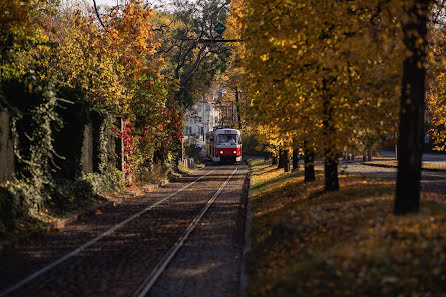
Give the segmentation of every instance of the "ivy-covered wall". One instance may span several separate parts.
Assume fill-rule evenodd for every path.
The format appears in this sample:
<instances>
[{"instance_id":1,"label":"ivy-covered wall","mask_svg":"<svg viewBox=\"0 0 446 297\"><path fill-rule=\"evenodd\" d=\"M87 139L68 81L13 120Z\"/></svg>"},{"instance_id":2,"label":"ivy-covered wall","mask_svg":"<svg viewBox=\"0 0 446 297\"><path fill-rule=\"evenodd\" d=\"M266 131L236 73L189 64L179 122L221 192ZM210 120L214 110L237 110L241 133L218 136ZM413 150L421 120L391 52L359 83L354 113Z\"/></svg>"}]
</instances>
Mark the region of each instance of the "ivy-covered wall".
<instances>
[{"instance_id":1,"label":"ivy-covered wall","mask_svg":"<svg viewBox=\"0 0 446 297\"><path fill-rule=\"evenodd\" d=\"M9 121L9 116L7 110L0 110L0 184L4 183L12 178L14 171L14 153L12 145L12 141L10 136Z\"/></svg>"},{"instance_id":2,"label":"ivy-covered wall","mask_svg":"<svg viewBox=\"0 0 446 297\"><path fill-rule=\"evenodd\" d=\"M118 191L123 187L123 174L115 168L115 144L111 130L111 126L115 117L108 112L95 110L84 99L83 94L74 89L57 87L52 81L43 81L34 77L26 77L21 80L4 80L0 86L0 107L2 111L0 118L0 161L2 165L0 185L0 231L13 229L18 219L34 216L44 209L59 209L65 211L76 205L82 205L98 195Z\"/></svg>"}]
</instances>

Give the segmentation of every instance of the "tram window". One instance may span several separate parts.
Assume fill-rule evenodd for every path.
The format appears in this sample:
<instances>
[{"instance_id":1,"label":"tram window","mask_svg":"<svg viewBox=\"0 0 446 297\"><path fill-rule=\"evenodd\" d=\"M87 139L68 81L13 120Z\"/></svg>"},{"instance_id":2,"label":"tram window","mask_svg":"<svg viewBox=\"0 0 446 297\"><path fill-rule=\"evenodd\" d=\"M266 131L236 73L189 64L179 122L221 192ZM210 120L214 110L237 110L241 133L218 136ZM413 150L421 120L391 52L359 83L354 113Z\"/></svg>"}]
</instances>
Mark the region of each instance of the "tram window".
<instances>
[{"instance_id":1,"label":"tram window","mask_svg":"<svg viewBox=\"0 0 446 297\"><path fill-rule=\"evenodd\" d=\"M219 135L218 136L218 145L234 145L239 142L238 138L236 134L221 134Z\"/></svg>"}]
</instances>

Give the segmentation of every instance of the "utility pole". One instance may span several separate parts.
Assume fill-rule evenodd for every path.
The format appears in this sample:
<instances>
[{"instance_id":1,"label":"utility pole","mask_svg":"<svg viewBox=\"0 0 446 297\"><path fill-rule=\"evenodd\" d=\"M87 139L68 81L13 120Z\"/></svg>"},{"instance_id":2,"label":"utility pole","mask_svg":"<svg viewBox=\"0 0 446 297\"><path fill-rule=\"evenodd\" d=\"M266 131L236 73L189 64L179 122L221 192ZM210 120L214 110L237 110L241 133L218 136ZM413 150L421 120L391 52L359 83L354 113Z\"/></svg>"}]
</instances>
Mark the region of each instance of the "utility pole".
<instances>
[{"instance_id":1,"label":"utility pole","mask_svg":"<svg viewBox=\"0 0 446 297\"><path fill-rule=\"evenodd\" d=\"M235 121L234 106L234 102L231 101L231 126L233 126Z\"/></svg>"},{"instance_id":2,"label":"utility pole","mask_svg":"<svg viewBox=\"0 0 446 297\"><path fill-rule=\"evenodd\" d=\"M202 96L202 129L204 129L200 132L202 132L202 140L204 143L205 139L205 113L206 103L205 98L206 97Z\"/></svg>"},{"instance_id":3,"label":"utility pole","mask_svg":"<svg viewBox=\"0 0 446 297\"><path fill-rule=\"evenodd\" d=\"M238 125L238 129L240 129L242 128L241 125L240 108L239 107L239 92L237 86L235 89L235 93L236 109Z\"/></svg>"}]
</instances>

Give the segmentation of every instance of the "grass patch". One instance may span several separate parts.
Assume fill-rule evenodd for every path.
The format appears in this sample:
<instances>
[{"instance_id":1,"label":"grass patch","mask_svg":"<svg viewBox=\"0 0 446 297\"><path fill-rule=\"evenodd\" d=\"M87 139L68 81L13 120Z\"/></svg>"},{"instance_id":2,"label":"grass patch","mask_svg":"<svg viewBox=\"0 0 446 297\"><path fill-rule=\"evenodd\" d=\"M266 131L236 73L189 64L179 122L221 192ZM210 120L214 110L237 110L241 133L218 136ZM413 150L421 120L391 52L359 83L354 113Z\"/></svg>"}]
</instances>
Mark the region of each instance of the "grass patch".
<instances>
[{"instance_id":1,"label":"grass patch","mask_svg":"<svg viewBox=\"0 0 446 297\"><path fill-rule=\"evenodd\" d=\"M248 296L446 296L446 205L434 197L423 198L420 213L415 215L397 216L392 215L395 182L349 175L340 175L340 191L333 193L323 192L323 172L318 172L316 182L304 183L303 171L287 173L259 160L250 161L253 181L252 194L252 248L250 256L250 280Z\"/></svg>"}]
</instances>

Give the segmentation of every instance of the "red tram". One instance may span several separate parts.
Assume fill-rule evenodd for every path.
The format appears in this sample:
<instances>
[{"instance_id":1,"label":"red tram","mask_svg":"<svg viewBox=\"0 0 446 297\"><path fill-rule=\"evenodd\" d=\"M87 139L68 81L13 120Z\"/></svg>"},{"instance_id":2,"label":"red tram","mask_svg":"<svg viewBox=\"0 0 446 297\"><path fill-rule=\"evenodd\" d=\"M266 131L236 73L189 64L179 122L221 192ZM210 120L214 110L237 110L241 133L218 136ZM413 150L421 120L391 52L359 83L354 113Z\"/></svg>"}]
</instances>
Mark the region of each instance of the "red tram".
<instances>
[{"instance_id":1,"label":"red tram","mask_svg":"<svg viewBox=\"0 0 446 297\"><path fill-rule=\"evenodd\" d=\"M236 129L225 128L223 129L217 129L207 133L206 136L206 157L215 162L228 162L234 163L242 160L242 144L241 135L240 131Z\"/></svg>"}]
</instances>

